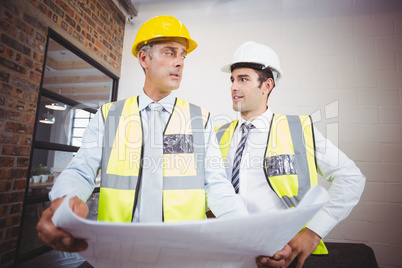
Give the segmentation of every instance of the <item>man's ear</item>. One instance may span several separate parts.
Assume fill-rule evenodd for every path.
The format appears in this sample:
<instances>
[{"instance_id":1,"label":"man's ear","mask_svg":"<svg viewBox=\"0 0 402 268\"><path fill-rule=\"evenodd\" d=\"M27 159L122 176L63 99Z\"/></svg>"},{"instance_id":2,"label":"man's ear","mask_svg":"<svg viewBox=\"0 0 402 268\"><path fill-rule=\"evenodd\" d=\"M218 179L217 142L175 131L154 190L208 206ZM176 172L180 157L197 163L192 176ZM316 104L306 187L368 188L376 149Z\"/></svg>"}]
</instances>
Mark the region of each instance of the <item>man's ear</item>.
<instances>
[{"instance_id":1,"label":"man's ear","mask_svg":"<svg viewBox=\"0 0 402 268\"><path fill-rule=\"evenodd\" d=\"M274 82L272 78L268 78L263 84L263 94L266 95L264 94L268 95L270 93L274 86Z\"/></svg>"},{"instance_id":2,"label":"man's ear","mask_svg":"<svg viewBox=\"0 0 402 268\"><path fill-rule=\"evenodd\" d=\"M142 50L141 49L138 53L138 58L142 67L144 70L145 71L147 69L149 61L149 57L148 53Z\"/></svg>"}]
</instances>

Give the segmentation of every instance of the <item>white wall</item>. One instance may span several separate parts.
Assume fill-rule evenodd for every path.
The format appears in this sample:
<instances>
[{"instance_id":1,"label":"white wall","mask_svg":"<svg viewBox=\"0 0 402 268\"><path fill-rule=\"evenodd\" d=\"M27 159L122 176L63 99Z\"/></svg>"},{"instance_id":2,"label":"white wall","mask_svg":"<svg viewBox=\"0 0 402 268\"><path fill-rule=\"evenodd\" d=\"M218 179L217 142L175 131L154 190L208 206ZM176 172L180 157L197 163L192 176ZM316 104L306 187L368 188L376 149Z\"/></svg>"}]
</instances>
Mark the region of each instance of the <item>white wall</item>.
<instances>
[{"instance_id":1,"label":"white wall","mask_svg":"<svg viewBox=\"0 0 402 268\"><path fill-rule=\"evenodd\" d=\"M349 156L355 161L367 178L366 188L361 201L346 220L342 222L326 237L326 241L365 243L373 248L381 267L401 267L402 245L402 60L402 1L374 0L282 0L259 1L212 0L208 1L166 1L160 4L141 4L135 24L126 26L123 61L119 92L119 100L137 94L142 88L144 77L137 60L130 54L131 46L140 25L148 19L157 15L169 14L178 18L184 23L200 46L188 56L181 87L178 92L179 96L211 111L216 125L224 122L223 118L237 118L231 107L229 74L220 72L220 68L229 62L236 48L246 41L252 40L269 45L278 53L285 75L270 97L269 105L276 113L303 114L313 114L319 128Z\"/></svg>"}]
</instances>

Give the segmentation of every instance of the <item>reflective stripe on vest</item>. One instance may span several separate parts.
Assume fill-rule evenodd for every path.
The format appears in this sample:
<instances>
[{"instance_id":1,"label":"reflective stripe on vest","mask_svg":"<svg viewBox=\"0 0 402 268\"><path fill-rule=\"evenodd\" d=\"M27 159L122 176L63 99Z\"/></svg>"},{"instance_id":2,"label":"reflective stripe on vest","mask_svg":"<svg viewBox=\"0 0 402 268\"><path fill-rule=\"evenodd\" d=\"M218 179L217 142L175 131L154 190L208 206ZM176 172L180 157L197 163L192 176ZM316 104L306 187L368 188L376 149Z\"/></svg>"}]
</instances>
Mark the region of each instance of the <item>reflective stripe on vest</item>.
<instances>
[{"instance_id":1,"label":"reflective stripe on vest","mask_svg":"<svg viewBox=\"0 0 402 268\"><path fill-rule=\"evenodd\" d=\"M164 132L164 153L163 158L164 176L163 205L164 221L176 221L193 220L205 218L204 162L204 152L205 148L204 135L206 123L209 119L209 113L197 106L188 103L180 99L176 99L175 105ZM132 221L141 180L142 168L146 168L146 163L143 162L143 134L141 116L138 106L138 96L126 100L108 104L101 106L105 124L104 147L102 158L102 176L99 203L98 220L120 222L128 222Z\"/></svg>"},{"instance_id":2,"label":"reflective stripe on vest","mask_svg":"<svg viewBox=\"0 0 402 268\"><path fill-rule=\"evenodd\" d=\"M288 208L296 207L307 191L314 185L318 184L315 157L315 147L312 123L310 116L295 116L277 115L275 114L272 119L265 153L264 164L264 171L268 183L273 190ZM238 124L238 120L229 123L215 129L223 158L225 160L227 156L234 132ZM322 241L312 254L327 254L328 252Z\"/></svg>"},{"instance_id":3,"label":"reflective stripe on vest","mask_svg":"<svg viewBox=\"0 0 402 268\"><path fill-rule=\"evenodd\" d=\"M296 116L274 115L271 125L266 152L264 162L264 170L268 181L271 187L281 199L288 208L296 207L303 197L312 186L317 184L317 176L315 158L314 141L312 131L312 123L309 116Z\"/></svg>"},{"instance_id":4,"label":"reflective stripe on vest","mask_svg":"<svg viewBox=\"0 0 402 268\"><path fill-rule=\"evenodd\" d=\"M234 132L238 124L238 120L234 120L233 122L229 123L226 124L215 128L216 135L221 152L223 160L223 162L225 162L230 146Z\"/></svg>"}]
</instances>

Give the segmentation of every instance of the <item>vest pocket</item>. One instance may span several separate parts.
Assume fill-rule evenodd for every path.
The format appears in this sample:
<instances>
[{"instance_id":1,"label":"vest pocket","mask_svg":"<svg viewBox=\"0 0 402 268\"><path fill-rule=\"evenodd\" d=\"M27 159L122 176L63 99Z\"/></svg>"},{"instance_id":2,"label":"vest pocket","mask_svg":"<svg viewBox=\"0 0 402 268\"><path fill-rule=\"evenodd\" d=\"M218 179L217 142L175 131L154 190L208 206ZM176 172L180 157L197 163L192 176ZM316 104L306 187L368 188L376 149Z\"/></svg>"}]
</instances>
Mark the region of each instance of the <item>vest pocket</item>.
<instances>
[{"instance_id":1,"label":"vest pocket","mask_svg":"<svg viewBox=\"0 0 402 268\"><path fill-rule=\"evenodd\" d=\"M179 134L170 134L168 135L164 135L164 144L163 153L166 154L171 154L188 153L192 153L194 152L193 145L193 135Z\"/></svg>"},{"instance_id":2,"label":"vest pocket","mask_svg":"<svg viewBox=\"0 0 402 268\"><path fill-rule=\"evenodd\" d=\"M297 174L297 169L295 160L295 156L293 155L285 154L287 155L279 155L268 157L264 159L264 164L266 168L268 177L271 177L285 175L293 175Z\"/></svg>"}]
</instances>

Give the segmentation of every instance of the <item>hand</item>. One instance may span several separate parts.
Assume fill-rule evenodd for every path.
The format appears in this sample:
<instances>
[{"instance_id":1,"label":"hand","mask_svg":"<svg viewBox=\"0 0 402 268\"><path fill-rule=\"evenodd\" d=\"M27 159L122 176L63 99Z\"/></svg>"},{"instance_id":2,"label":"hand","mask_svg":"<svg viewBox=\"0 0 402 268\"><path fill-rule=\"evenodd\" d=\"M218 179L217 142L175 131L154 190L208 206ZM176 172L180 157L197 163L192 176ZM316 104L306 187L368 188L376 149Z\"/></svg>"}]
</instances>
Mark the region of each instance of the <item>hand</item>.
<instances>
[{"instance_id":1,"label":"hand","mask_svg":"<svg viewBox=\"0 0 402 268\"><path fill-rule=\"evenodd\" d=\"M286 259L291 255L292 251L292 250L289 245L285 245L283 249L280 250L273 255L273 257L261 256L260 256L256 259L256 263L259 268L262 267L284 267L285 265Z\"/></svg>"},{"instance_id":2,"label":"hand","mask_svg":"<svg viewBox=\"0 0 402 268\"><path fill-rule=\"evenodd\" d=\"M43 212L41 217L36 228L38 233L38 237L46 244L55 249L60 251L71 252L77 252L85 250L88 246L87 242L82 239L76 239L70 234L55 226L52 221L52 217L57 209L61 204L64 198L58 198L53 201L48 209ZM82 200L77 197L74 197L69 200L69 204L73 212L84 219L88 213L88 207Z\"/></svg>"},{"instance_id":3,"label":"hand","mask_svg":"<svg viewBox=\"0 0 402 268\"><path fill-rule=\"evenodd\" d=\"M321 237L313 231L307 228L305 228L299 232L288 244L292 248L292 253L286 261L286 267L290 265L296 256L300 256L299 257L296 268L301 268L306 260L316 248L320 242Z\"/></svg>"}]
</instances>

